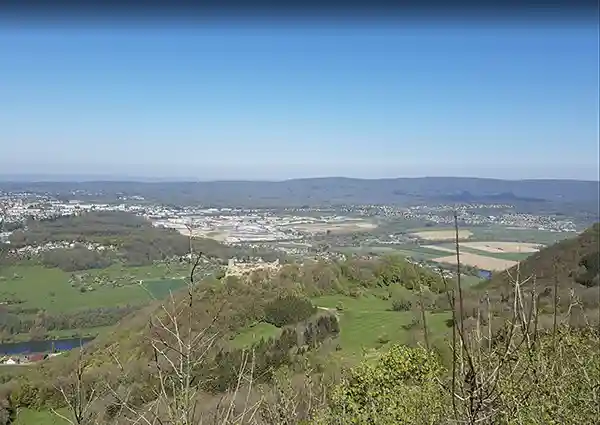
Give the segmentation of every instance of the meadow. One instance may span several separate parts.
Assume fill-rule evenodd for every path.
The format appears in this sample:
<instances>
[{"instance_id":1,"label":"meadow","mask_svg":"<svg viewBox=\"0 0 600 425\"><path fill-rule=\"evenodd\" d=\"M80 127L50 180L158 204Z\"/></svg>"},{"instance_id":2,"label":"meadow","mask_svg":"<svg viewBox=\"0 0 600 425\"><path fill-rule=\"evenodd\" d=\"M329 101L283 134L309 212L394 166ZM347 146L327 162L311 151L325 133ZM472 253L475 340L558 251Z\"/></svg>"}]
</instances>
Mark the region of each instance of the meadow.
<instances>
[{"instance_id":1,"label":"meadow","mask_svg":"<svg viewBox=\"0 0 600 425\"><path fill-rule=\"evenodd\" d=\"M77 337L93 337L110 328L106 320L118 321L120 317L114 308L133 309L142 306L155 299L161 299L186 284L187 267L177 265L173 267L162 264L138 267L128 267L112 266L108 268L79 271L72 273L65 272L60 269L28 264L21 264L0 269L0 301L8 313L20 321L35 320L38 314L42 314L57 318L81 317L89 313L90 321L73 323L72 327L54 329L50 327L41 334L33 334L22 329L2 332L2 342L22 342L34 339L59 339ZM99 309L108 309L116 314L113 319L91 319Z\"/></svg>"},{"instance_id":2,"label":"meadow","mask_svg":"<svg viewBox=\"0 0 600 425\"><path fill-rule=\"evenodd\" d=\"M3 268L0 273L0 301L23 301L18 305L22 308L38 309L56 313L66 313L81 309L133 305L147 302L153 298L160 298L167 294L169 290L176 289L184 284L182 277L185 275L185 269L168 267L163 264L150 266L122 268L116 265L108 268L69 273L56 268L50 268L34 265L20 265ZM88 289L84 291L71 285L70 281L74 275L84 275L83 281ZM103 284L93 282L95 278L102 278ZM112 286L112 281L122 283L122 286Z\"/></svg>"},{"instance_id":3,"label":"meadow","mask_svg":"<svg viewBox=\"0 0 600 425\"><path fill-rule=\"evenodd\" d=\"M346 358L358 358L366 351L377 349L384 349L394 343L408 343L415 335L407 328L419 314L415 311L404 311L400 312L392 310L392 300L385 300L373 294L368 294L357 298L341 295L333 295L314 298L312 302L321 307L331 308L342 307L338 314L341 330L339 340L342 356ZM438 336L446 335L446 321L450 318L449 313L435 313L427 312L426 317L428 329Z\"/></svg>"},{"instance_id":4,"label":"meadow","mask_svg":"<svg viewBox=\"0 0 600 425\"><path fill-rule=\"evenodd\" d=\"M372 290L362 296L356 297L344 295L329 295L310 298L314 305L321 309L335 310L339 320L341 332L335 343L339 344L336 352L337 356L347 361L360 358L367 351L383 349L395 343L408 343L415 337L414 328L411 324L420 314L415 308L410 311L392 311L392 299L383 299L387 291ZM266 322L258 322L238 332L230 343L236 348L247 347L263 338L277 337L282 330ZM436 338L443 338L447 333L447 321L450 317L449 313L435 313L427 312L426 317L428 329ZM404 291L408 294L410 291L398 286L397 290ZM416 330L420 332L420 325Z\"/></svg>"}]
</instances>

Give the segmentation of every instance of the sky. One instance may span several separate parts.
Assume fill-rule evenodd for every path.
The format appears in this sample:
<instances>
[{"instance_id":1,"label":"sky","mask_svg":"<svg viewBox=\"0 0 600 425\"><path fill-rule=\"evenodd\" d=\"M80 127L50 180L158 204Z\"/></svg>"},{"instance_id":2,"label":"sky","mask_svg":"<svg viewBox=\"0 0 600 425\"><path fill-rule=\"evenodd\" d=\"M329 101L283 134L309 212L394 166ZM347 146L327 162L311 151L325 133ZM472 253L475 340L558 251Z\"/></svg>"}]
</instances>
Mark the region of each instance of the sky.
<instances>
[{"instance_id":1,"label":"sky","mask_svg":"<svg viewBox=\"0 0 600 425\"><path fill-rule=\"evenodd\" d=\"M598 25L460 25L388 23L363 24L316 25L220 24L197 26L37 26L21 27L6 25L0 31L0 174L89 174L167 178L277 180L301 177L343 176L368 178L432 176L470 176L514 179L531 178L562 178L598 180Z\"/></svg>"}]
</instances>

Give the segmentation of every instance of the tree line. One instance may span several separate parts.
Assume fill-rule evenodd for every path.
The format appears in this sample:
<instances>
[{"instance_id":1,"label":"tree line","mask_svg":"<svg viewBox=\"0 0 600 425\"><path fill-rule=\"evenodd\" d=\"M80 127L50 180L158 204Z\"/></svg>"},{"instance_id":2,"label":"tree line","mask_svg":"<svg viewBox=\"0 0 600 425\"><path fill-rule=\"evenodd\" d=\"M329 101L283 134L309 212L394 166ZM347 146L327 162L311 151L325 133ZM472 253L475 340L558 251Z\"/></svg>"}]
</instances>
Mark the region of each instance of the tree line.
<instances>
[{"instance_id":1,"label":"tree line","mask_svg":"<svg viewBox=\"0 0 600 425\"><path fill-rule=\"evenodd\" d=\"M67 272L101 268L117 263L129 266L143 266L187 255L190 250L190 239L173 229L155 227L148 221L131 213L119 212L88 212L80 215L52 218L47 220L29 220L24 228L13 232L10 237L10 245L5 246L12 250L30 246L36 247L51 243L66 242L75 243L74 247L50 249L42 253L37 260L46 267L57 267ZM211 239L194 238L192 242L193 250L220 260L223 264L231 257L253 257L260 256L268 262L276 259L285 260L285 254L251 248L229 247ZM89 249L84 245L92 243L115 248L101 250ZM12 262L16 263L23 258L12 256Z\"/></svg>"},{"instance_id":2,"label":"tree line","mask_svg":"<svg viewBox=\"0 0 600 425\"><path fill-rule=\"evenodd\" d=\"M123 318L137 310L139 306L121 306L84 309L68 313L51 313L44 311L38 311L33 315L25 315L20 312L14 313L7 309L0 309L0 334L6 338L11 335L22 334L30 334L31 339L42 339L46 336L47 332L54 331L89 328L114 325Z\"/></svg>"}]
</instances>

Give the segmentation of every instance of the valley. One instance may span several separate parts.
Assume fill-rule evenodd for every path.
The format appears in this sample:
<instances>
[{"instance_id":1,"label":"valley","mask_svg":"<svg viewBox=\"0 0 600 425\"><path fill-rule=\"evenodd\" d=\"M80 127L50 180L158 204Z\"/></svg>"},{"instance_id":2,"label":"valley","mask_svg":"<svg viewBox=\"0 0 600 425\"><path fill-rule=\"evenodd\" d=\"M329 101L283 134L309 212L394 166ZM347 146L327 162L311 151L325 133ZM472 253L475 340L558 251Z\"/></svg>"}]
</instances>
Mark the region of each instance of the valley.
<instances>
[{"instance_id":1,"label":"valley","mask_svg":"<svg viewBox=\"0 0 600 425\"><path fill-rule=\"evenodd\" d=\"M467 321L472 319L483 288L494 288L517 263L543 262L545 251L577 239L585 224L575 225L576 219L519 213L516 206L505 204L460 204L411 207L351 205L332 207L248 208L171 206L135 200L102 203L53 200L50 195L7 196L3 198L8 212L0 262L0 349L3 353L0 375L6 381L28 382L27 388L37 388L34 402L17 399L21 412L15 424L28 425L33 419L49 425L65 423L46 407L58 402L45 382L52 382L71 366L78 352L93 363L107 385L116 385L124 378L146 383L144 363L159 340L146 322L160 317L160 330L173 308L184 314L187 296L198 297L187 327L212 327L219 340L209 345L198 390L206 400L227 395L237 378L230 372L244 367L245 352L254 352L257 385L272 385L279 370L318 370L338 386L338 371L358 367L366 359L376 359L401 347L430 347L444 365L448 365L454 318L447 292L460 281L465 293ZM504 291L491 289L491 316L501 319ZM587 276L568 255L571 282L590 282L598 277ZM599 306L590 303L590 287L578 283L577 292L592 310ZM123 367L123 377L109 373L118 363ZM575 258L589 258L589 243ZM460 253L460 276L456 266L456 242ZM596 238L592 229L582 233Z\"/></svg>"}]
</instances>

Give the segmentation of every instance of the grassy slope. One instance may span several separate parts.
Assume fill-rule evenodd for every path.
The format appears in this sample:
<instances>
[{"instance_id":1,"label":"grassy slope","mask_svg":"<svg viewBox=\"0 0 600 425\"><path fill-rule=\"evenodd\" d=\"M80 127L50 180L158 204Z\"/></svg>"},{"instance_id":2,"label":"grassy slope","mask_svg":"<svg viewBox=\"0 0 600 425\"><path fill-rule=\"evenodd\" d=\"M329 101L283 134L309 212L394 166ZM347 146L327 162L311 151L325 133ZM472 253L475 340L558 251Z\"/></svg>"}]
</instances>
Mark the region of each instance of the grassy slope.
<instances>
[{"instance_id":1,"label":"grassy slope","mask_svg":"<svg viewBox=\"0 0 600 425\"><path fill-rule=\"evenodd\" d=\"M343 311L339 312L341 332L339 341L343 356L354 357L360 357L364 350L381 348L395 342L407 342L411 334L401 326L410 324L417 313L412 311L404 312L391 311L392 300L383 300L373 295L368 295L357 298L340 295L319 297L312 300L320 307L335 308L340 302L343 306ZM428 325L434 333L443 334L446 328L445 321L449 318L449 314L435 314L427 313Z\"/></svg>"},{"instance_id":2,"label":"grassy slope","mask_svg":"<svg viewBox=\"0 0 600 425\"><path fill-rule=\"evenodd\" d=\"M248 347L262 339L267 339L276 337L281 333L281 329L271 324L263 322L259 322L238 332L236 336L232 339L231 343L233 347L238 348Z\"/></svg>"}]
</instances>

